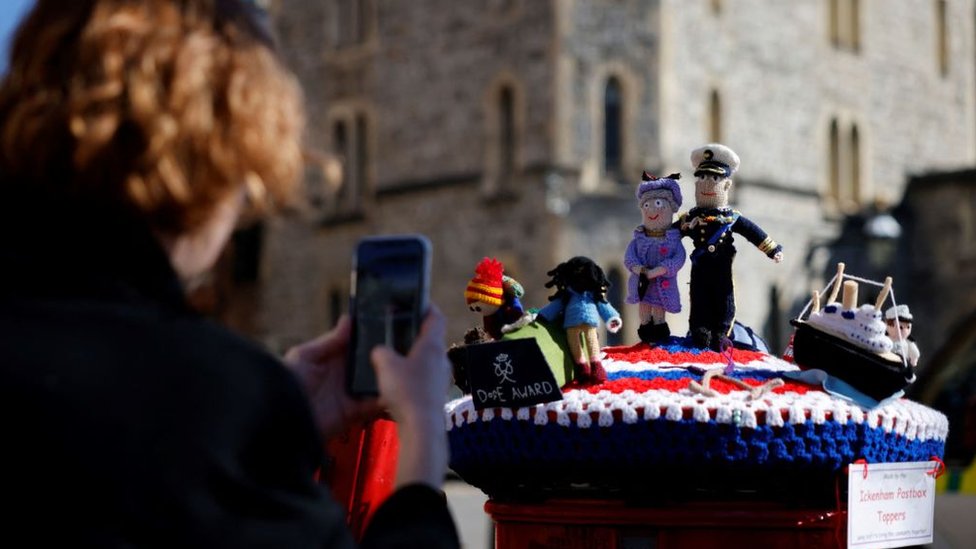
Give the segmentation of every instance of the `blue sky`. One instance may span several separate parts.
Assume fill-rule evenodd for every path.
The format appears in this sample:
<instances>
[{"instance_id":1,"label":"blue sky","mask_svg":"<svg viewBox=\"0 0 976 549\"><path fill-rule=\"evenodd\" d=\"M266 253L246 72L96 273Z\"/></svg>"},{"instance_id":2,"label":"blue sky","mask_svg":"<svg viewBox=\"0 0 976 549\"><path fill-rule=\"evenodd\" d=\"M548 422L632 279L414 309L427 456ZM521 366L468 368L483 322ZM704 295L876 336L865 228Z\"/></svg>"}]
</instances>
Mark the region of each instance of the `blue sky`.
<instances>
[{"instance_id":1,"label":"blue sky","mask_svg":"<svg viewBox=\"0 0 976 549\"><path fill-rule=\"evenodd\" d=\"M9 43L12 33L14 29L28 9L33 5L33 0L0 0L0 73L6 72L8 59Z\"/></svg>"}]
</instances>

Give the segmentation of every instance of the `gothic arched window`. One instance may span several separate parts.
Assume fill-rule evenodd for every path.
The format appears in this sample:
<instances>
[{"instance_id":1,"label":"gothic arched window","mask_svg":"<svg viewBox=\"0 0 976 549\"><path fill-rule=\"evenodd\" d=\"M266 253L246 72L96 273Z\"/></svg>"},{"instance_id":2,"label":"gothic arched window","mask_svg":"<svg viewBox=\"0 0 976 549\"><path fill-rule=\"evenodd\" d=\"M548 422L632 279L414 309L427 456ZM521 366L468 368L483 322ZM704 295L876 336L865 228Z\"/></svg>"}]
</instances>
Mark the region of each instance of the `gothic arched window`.
<instances>
[{"instance_id":1,"label":"gothic arched window","mask_svg":"<svg viewBox=\"0 0 976 549\"><path fill-rule=\"evenodd\" d=\"M938 64L940 75L944 76L948 75L949 67L948 19L947 8L947 0L936 0L936 25L937 47Z\"/></svg>"},{"instance_id":2,"label":"gothic arched window","mask_svg":"<svg viewBox=\"0 0 976 549\"><path fill-rule=\"evenodd\" d=\"M857 52L860 48L860 0L829 0L827 4L829 36L833 47Z\"/></svg>"},{"instance_id":3,"label":"gothic arched window","mask_svg":"<svg viewBox=\"0 0 976 549\"><path fill-rule=\"evenodd\" d=\"M347 195L349 191L350 175L350 164L351 156L348 149L348 130L344 121L336 121L333 126L332 139L332 152L339 161L341 165L341 175L338 193L340 200Z\"/></svg>"},{"instance_id":4,"label":"gothic arched window","mask_svg":"<svg viewBox=\"0 0 976 549\"><path fill-rule=\"evenodd\" d=\"M499 171L502 176L514 173L515 159L515 117L514 94L510 86L503 86L500 91L498 101L499 133Z\"/></svg>"},{"instance_id":5,"label":"gothic arched window","mask_svg":"<svg viewBox=\"0 0 976 549\"><path fill-rule=\"evenodd\" d=\"M335 27L334 46L338 48L345 48L365 43L372 35L375 24L375 10L371 0L334 0L334 14L333 18Z\"/></svg>"},{"instance_id":6,"label":"gothic arched window","mask_svg":"<svg viewBox=\"0 0 976 549\"><path fill-rule=\"evenodd\" d=\"M830 125L829 134L828 157L828 196L835 204L840 202L840 180L841 176L840 167L840 139L839 128L837 119L832 119Z\"/></svg>"},{"instance_id":7,"label":"gothic arched window","mask_svg":"<svg viewBox=\"0 0 976 549\"><path fill-rule=\"evenodd\" d=\"M860 140L858 128L855 123L851 128L849 148L849 166L850 170L849 181L846 198L853 204L860 204L861 200L860 153Z\"/></svg>"},{"instance_id":8,"label":"gothic arched window","mask_svg":"<svg viewBox=\"0 0 976 549\"><path fill-rule=\"evenodd\" d=\"M721 99L718 90L712 90L709 100L709 137L712 142L722 142Z\"/></svg>"},{"instance_id":9,"label":"gothic arched window","mask_svg":"<svg viewBox=\"0 0 976 549\"><path fill-rule=\"evenodd\" d=\"M827 184L826 191L827 197L832 206L841 212L850 213L860 207L864 199L864 192L862 178L861 137L857 123L851 123L849 131L842 131L837 118L833 118L830 123L828 143Z\"/></svg>"},{"instance_id":10,"label":"gothic arched window","mask_svg":"<svg viewBox=\"0 0 976 549\"><path fill-rule=\"evenodd\" d=\"M351 175L350 196L350 207L356 210L362 206L362 197L368 187L369 162L368 131L368 123L365 114L360 113L355 116L355 126L354 169Z\"/></svg>"},{"instance_id":11,"label":"gothic arched window","mask_svg":"<svg viewBox=\"0 0 976 549\"><path fill-rule=\"evenodd\" d=\"M623 96L619 79L612 77L607 80L604 93L604 126L603 130L604 136L604 173L618 176L622 170L623 154Z\"/></svg>"}]
</instances>

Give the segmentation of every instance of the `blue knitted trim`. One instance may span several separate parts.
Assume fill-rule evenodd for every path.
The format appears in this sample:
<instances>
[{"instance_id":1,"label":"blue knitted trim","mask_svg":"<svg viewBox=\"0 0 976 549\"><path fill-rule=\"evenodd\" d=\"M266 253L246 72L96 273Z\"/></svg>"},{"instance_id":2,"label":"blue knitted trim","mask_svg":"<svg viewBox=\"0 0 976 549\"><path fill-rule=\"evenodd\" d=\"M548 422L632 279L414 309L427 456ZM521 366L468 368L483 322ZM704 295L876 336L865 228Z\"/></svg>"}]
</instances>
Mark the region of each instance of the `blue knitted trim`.
<instances>
[{"instance_id":1,"label":"blue knitted trim","mask_svg":"<svg viewBox=\"0 0 976 549\"><path fill-rule=\"evenodd\" d=\"M944 442L936 440L912 440L861 424L836 422L789 424L780 427L760 426L755 429L689 419L674 421L662 419L634 424L616 423L609 427L583 429L572 425L566 427L553 423L538 425L532 422L496 419L463 425L450 431L451 468L462 477L480 478L486 471L529 468L539 475L550 469L554 475L561 475L568 467L574 470L669 466L698 467L729 465L746 468L772 467L833 473L857 459L865 458L869 463L927 461L932 456L943 456Z\"/></svg>"},{"instance_id":2,"label":"blue knitted trim","mask_svg":"<svg viewBox=\"0 0 976 549\"><path fill-rule=\"evenodd\" d=\"M631 379L653 380L657 379L678 380L686 379L691 380L700 381L702 376L700 372L694 372L684 368L677 368L674 370L645 370L641 371L627 370L610 371L608 374L608 380ZM771 371L767 370L747 370L743 369L732 372L731 377L738 379L752 379L764 381L783 377L782 372Z\"/></svg>"},{"instance_id":3,"label":"blue knitted trim","mask_svg":"<svg viewBox=\"0 0 976 549\"><path fill-rule=\"evenodd\" d=\"M677 353L681 353L697 355L707 352L715 352L710 350L697 347L691 338L687 337L670 336L666 342L655 344L656 348L665 350L672 354Z\"/></svg>"}]
</instances>

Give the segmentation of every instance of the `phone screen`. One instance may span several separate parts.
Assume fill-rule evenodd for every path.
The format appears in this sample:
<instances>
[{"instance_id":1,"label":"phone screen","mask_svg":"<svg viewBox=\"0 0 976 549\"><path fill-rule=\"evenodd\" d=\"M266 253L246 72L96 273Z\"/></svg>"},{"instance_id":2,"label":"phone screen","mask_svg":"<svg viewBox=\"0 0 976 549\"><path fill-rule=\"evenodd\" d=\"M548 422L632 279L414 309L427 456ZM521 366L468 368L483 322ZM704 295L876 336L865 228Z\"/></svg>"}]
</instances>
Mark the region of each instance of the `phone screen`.
<instances>
[{"instance_id":1,"label":"phone screen","mask_svg":"<svg viewBox=\"0 0 976 549\"><path fill-rule=\"evenodd\" d=\"M348 380L349 393L356 395L374 395L378 393L376 378L369 358L371 350L378 345L387 345L404 354L411 348L427 307L430 245L422 236L401 237L375 237L361 240L356 252L352 298L353 329Z\"/></svg>"}]
</instances>

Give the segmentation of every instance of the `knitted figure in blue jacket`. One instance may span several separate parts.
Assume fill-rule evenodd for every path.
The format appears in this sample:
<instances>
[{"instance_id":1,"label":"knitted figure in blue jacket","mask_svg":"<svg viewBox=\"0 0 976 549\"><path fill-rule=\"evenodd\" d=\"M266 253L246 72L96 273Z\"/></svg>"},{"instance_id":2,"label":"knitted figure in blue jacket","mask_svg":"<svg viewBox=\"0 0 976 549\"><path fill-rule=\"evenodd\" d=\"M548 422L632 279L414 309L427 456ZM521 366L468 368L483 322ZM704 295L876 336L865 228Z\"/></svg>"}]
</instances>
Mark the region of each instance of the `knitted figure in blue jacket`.
<instances>
[{"instance_id":1,"label":"knitted figure in blue jacket","mask_svg":"<svg viewBox=\"0 0 976 549\"><path fill-rule=\"evenodd\" d=\"M600 382L607 381L607 375L599 357L600 347L597 331L601 318L606 324L608 331L615 334L623 326L620 314L607 302L606 292L610 284L602 269L589 258L579 256L562 263L546 274L553 278L544 285L548 288L555 287L558 291L549 298L550 303L538 311L538 316L550 322L555 322L562 316L562 326L566 331L571 354L579 370L579 378Z\"/></svg>"}]
</instances>

